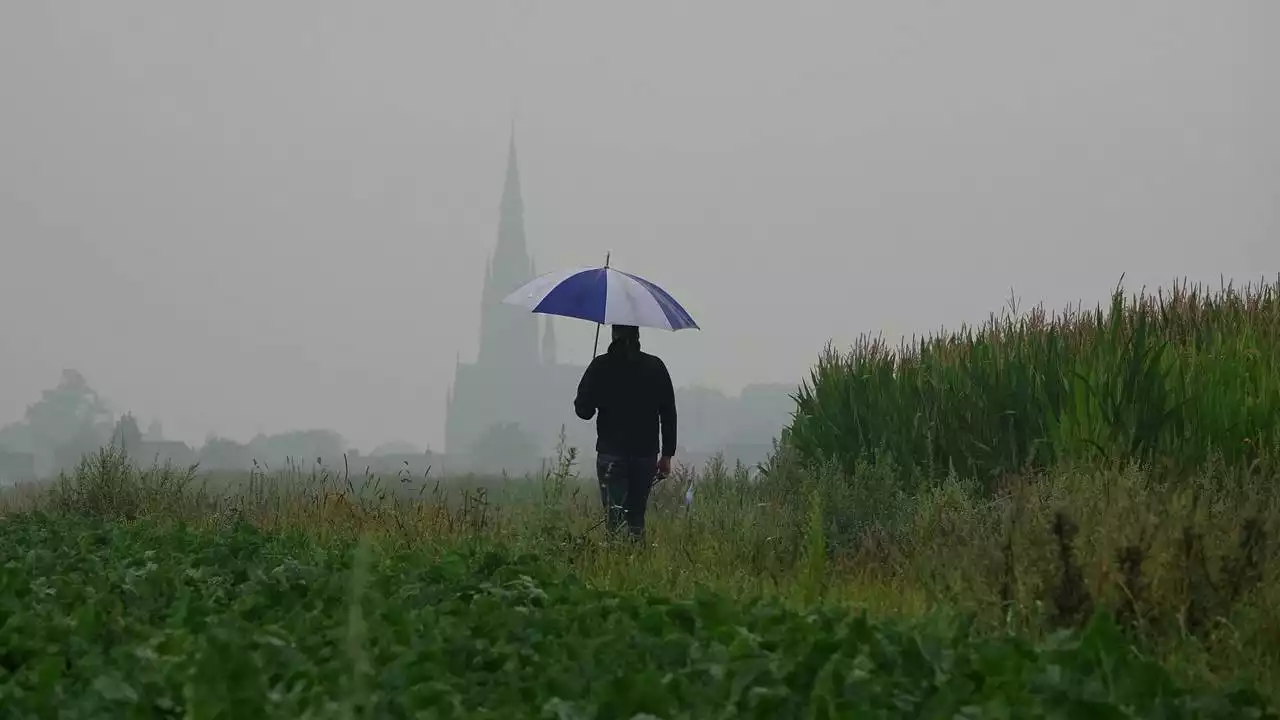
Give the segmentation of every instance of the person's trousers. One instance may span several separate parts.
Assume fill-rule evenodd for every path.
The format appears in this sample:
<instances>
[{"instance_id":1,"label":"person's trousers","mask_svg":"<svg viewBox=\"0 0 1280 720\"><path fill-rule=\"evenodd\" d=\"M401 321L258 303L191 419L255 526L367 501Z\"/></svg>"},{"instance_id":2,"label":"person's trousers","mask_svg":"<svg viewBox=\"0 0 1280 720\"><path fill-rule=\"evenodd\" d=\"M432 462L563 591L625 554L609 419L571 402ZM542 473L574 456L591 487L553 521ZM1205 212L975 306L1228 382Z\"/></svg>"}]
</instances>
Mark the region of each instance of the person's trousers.
<instances>
[{"instance_id":1,"label":"person's trousers","mask_svg":"<svg viewBox=\"0 0 1280 720\"><path fill-rule=\"evenodd\" d=\"M647 505L654 479L657 473L657 457L625 457L599 453L596 462L601 498L606 516L606 528L610 535L616 534L625 523L632 538L638 540L643 538Z\"/></svg>"}]
</instances>

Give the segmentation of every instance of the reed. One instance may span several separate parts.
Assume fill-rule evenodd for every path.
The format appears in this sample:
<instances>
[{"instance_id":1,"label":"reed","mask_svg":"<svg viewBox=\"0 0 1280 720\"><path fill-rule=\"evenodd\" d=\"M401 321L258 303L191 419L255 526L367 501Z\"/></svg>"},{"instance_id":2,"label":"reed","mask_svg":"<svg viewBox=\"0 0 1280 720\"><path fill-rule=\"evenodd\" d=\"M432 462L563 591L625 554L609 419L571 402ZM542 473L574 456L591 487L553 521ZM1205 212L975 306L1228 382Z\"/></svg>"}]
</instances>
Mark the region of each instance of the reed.
<instances>
[{"instance_id":1,"label":"reed","mask_svg":"<svg viewBox=\"0 0 1280 720\"><path fill-rule=\"evenodd\" d=\"M1025 314L1006 312L979 326L905 342L894 352L882 338L865 336L846 353L828 347L796 394L797 408L785 438L808 462L832 461L851 472L859 461L890 458L900 466L903 481L935 481L949 473L980 479L992 491L1004 475L1067 465L1139 465L1163 475L1187 474L1215 462L1256 475L1274 475L1280 456L1280 281L1213 290L1181 283L1170 290L1126 296L1118 289L1107 308L1071 309L1050 315L1040 306Z\"/></svg>"}]
</instances>

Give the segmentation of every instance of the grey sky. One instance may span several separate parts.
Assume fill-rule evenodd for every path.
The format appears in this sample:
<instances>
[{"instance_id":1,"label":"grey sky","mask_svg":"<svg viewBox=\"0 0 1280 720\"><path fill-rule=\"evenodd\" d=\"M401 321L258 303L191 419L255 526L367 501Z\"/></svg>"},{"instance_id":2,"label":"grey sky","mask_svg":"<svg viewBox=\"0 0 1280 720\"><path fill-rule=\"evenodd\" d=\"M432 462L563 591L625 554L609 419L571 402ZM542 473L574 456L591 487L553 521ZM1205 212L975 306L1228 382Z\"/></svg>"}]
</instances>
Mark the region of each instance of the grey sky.
<instances>
[{"instance_id":1,"label":"grey sky","mask_svg":"<svg viewBox=\"0 0 1280 720\"><path fill-rule=\"evenodd\" d=\"M0 6L0 421L14 420L65 367L76 367L119 408L163 418L168 434L198 442L209 430L243 439L260 430L332 426L363 448L398 436L438 446L455 356L474 357L483 262L493 246L509 127L515 109L528 234L540 270L599 262L610 249L618 265L658 280L686 304L705 331L644 338L667 359L676 381L736 389L748 381L799 381L828 338L845 345L864 331L910 334L982 319L1015 292L1027 303L1097 302L1126 271L1130 288L1188 277L1254 279L1280 271L1280 2L1258 1L922 2L535 1L219 2L13 0ZM559 322L561 360L589 359L592 326Z\"/></svg>"}]
</instances>

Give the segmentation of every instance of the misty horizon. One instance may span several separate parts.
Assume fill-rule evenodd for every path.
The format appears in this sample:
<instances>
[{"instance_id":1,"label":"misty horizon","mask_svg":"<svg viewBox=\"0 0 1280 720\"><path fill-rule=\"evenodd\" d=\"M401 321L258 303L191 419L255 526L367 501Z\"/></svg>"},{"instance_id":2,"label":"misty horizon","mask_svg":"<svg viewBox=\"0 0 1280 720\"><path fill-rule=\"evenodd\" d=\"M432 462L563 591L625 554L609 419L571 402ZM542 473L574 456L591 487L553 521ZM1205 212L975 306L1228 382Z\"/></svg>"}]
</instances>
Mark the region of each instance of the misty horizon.
<instances>
[{"instance_id":1,"label":"misty horizon","mask_svg":"<svg viewBox=\"0 0 1280 720\"><path fill-rule=\"evenodd\" d=\"M1122 276L1129 292L1182 279L1211 284L1275 278L1280 261L1280 91L1266 69L1280 66L1274 35L1280 9L1269 3L1082 3L1044 8L993 2L964 6L728 3L618 5L526 3L350 6L229 3L192 7L136 1L17 4L0 7L0 156L0 328L6 364L0 383L0 426L17 418L71 367L120 410L163 421L165 435L198 445L210 433L245 441L260 432L330 427L363 451L396 439L438 449L444 439L444 408L456 363L475 360L484 263L494 248L509 135L518 143L528 242L539 272L611 260L666 287L691 312L702 331L641 333L645 348L665 358L677 386L708 386L732 395L751 383L799 383L828 342L844 347L866 332L898 339L981 322L1017 296L1023 307L1103 303ZM579 366L589 360L595 325L557 319L558 360ZM576 422L568 396L562 423Z\"/></svg>"}]
</instances>

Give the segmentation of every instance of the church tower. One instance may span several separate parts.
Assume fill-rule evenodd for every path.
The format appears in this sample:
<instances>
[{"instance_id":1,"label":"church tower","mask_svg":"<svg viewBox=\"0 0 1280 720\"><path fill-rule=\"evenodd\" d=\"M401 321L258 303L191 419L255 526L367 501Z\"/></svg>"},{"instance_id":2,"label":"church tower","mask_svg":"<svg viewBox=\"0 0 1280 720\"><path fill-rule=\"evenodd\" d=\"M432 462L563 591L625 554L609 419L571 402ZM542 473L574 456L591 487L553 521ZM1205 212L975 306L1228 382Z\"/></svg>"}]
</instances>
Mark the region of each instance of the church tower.
<instances>
[{"instance_id":1,"label":"church tower","mask_svg":"<svg viewBox=\"0 0 1280 720\"><path fill-rule=\"evenodd\" d=\"M536 366L539 360L539 336L537 319L525 309L503 304L502 299L533 278L533 263L527 245L523 220L523 203L513 128L510 140L504 186L499 208L498 237L496 247L487 264L482 300L478 366L508 372Z\"/></svg>"},{"instance_id":2,"label":"church tower","mask_svg":"<svg viewBox=\"0 0 1280 720\"><path fill-rule=\"evenodd\" d=\"M594 441L592 425L573 422L572 399L584 368L558 363L554 322L520 307L503 304L501 300L534 277L535 269L524 233L522 191L513 131L510 143L498 222L497 244L486 264L481 306L479 351L475 363L457 361L454 380L445 400L445 453L461 462L490 462L491 458L477 457L477 444L499 425L514 423L543 455L554 450L563 426L573 447L589 447Z\"/></svg>"}]
</instances>

